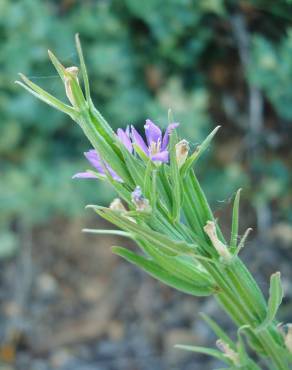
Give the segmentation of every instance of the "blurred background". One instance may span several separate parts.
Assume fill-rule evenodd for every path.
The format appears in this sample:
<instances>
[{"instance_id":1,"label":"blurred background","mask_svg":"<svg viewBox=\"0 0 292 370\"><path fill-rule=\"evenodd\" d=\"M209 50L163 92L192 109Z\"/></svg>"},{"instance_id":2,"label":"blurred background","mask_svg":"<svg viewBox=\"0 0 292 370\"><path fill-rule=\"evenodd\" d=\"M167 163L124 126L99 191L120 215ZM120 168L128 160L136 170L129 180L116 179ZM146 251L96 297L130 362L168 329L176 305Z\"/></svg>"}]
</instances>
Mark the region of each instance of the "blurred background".
<instances>
[{"instance_id":1,"label":"blurred background","mask_svg":"<svg viewBox=\"0 0 292 370\"><path fill-rule=\"evenodd\" d=\"M292 232L291 183L292 139L292 1L288 0L195 0L149 0L141 2L137 0L0 0L0 324L0 370L7 370L167 370L212 369L221 366L207 357L183 352L172 348L177 343L214 346L215 338L197 314L202 310L219 322L232 334L234 328L213 299L198 299L186 296L162 285L111 254L110 245L125 245L127 241L81 234L82 227L108 227L83 207L89 203L108 204L114 195L98 181L71 181L72 174L89 167L82 153L90 147L78 127L67 117L38 101L13 83L20 71L35 82L65 100L63 87L47 56L47 48L51 49L66 66L76 65L78 61L74 45L74 33L80 33L91 81L92 93L97 106L115 129L132 123L142 128L146 117L164 127L167 123L167 109L172 108L175 119L181 123L179 134L189 140L192 150L218 124L223 125L212 146L198 166L198 175L225 232L230 232L231 199L239 186L244 188L241 210L241 233L250 225L255 230L242 255L266 293L271 272L281 269L286 295L279 319L285 322L292 321L291 282Z\"/></svg>"}]
</instances>

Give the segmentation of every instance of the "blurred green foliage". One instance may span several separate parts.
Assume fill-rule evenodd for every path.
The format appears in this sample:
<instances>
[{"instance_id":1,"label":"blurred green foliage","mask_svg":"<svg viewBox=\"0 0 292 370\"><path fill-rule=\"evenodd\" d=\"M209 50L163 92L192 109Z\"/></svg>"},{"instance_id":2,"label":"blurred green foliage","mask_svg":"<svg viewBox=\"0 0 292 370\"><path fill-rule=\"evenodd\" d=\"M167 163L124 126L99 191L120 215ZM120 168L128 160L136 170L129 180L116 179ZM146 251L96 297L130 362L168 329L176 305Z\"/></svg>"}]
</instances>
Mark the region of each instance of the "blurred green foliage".
<instances>
[{"instance_id":1,"label":"blurred green foliage","mask_svg":"<svg viewBox=\"0 0 292 370\"><path fill-rule=\"evenodd\" d=\"M100 0L92 1L1 0L0 5L0 115L1 125L0 148L0 201L1 209L0 220L3 230L3 245L15 244L7 232L19 219L30 227L58 214L73 217L82 211L82 206L89 202L107 203L113 195L99 183L93 189L91 181L71 181L72 174L88 167L81 154L89 147L78 128L63 115L46 106L21 90L13 83L19 71L65 100L63 88L58 82L58 78L47 57L47 48L51 49L67 66L76 64L77 59L74 43L74 33L80 33L89 70L93 96L97 106L115 128L129 124L142 124L148 117L165 127L167 121L167 109L171 107L177 120L181 122L180 134L190 139L192 148L219 122L226 126L217 142L231 135L243 136L248 130L248 122L243 129L236 121L228 120L218 98L227 91L237 100L236 89L244 92L248 82L260 88L271 107L265 114L272 115L271 131L290 129L286 122L292 118L292 32L287 18L278 14L287 14L288 1L271 2L262 13L262 2L211 0L171 0L166 7L162 0L136 1ZM260 168L260 179L257 186L250 185L250 191L254 198L269 201L278 198L279 208L287 211L282 200L291 181L286 162L280 158L266 160L266 153L276 149L264 142L262 154L251 167ZM217 162L215 150L213 162L201 168L207 191L213 201L229 198L240 184L249 186L249 171L244 160ZM236 43L230 27L230 19L236 11L241 12L249 24L252 41L251 61L246 78L236 82L236 88L224 76L232 71L238 74L241 68ZM287 143L280 134L278 147L285 152Z\"/></svg>"}]
</instances>

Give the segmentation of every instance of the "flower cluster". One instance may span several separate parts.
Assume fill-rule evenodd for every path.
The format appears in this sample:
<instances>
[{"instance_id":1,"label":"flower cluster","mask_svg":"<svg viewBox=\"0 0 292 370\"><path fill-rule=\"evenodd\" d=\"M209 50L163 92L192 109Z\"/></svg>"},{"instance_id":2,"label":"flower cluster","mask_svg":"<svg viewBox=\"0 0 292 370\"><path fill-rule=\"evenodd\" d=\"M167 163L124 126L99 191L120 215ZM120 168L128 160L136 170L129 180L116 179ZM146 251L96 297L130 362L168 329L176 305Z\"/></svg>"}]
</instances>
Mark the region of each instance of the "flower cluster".
<instances>
[{"instance_id":1,"label":"flower cluster","mask_svg":"<svg viewBox=\"0 0 292 370\"><path fill-rule=\"evenodd\" d=\"M119 139L130 153L133 153L135 145L141 150L142 150L147 157L154 162L159 163L167 163L169 160L169 152L167 149L171 132L180 124L174 123L169 124L163 136L161 129L148 118L144 127L145 129L146 143L134 126L128 127L124 130L120 128L117 131L117 135ZM111 167L109 164L102 160L101 155L94 149L88 150L90 151L83 153L89 162L97 171L98 175L93 171L88 171L75 174L72 178L95 179L99 177L97 175L105 177L107 171L113 179L119 182L123 181Z\"/></svg>"}]
</instances>

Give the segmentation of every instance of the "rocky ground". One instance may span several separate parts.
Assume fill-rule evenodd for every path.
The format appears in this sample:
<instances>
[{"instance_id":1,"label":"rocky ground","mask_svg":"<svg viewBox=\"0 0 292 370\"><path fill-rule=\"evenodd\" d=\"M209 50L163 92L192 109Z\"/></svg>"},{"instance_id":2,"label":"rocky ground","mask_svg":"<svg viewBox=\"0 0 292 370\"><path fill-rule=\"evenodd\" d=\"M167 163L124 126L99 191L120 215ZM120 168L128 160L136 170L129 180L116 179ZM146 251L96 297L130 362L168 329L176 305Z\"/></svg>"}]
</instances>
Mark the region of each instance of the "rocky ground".
<instances>
[{"instance_id":1,"label":"rocky ground","mask_svg":"<svg viewBox=\"0 0 292 370\"><path fill-rule=\"evenodd\" d=\"M174 348L174 344L178 343L214 346L215 337L199 316L201 311L210 315L232 333L232 324L219 308L213 298L199 299L181 294L158 283L133 266L112 255L110 249L110 245L127 245L127 240L81 234L80 229L93 221L83 220L67 223L63 220L56 220L52 224L29 233L24 239L22 248L15 258L1 262L0 278L1 315L0 330L0 370L7 370L174 370L208 370L222 367L222 364L203 355L191 354ZM249 244L243 254L263 289L267 292L269 275L281 267L286 296L280 319L284 321L292 321L292 305L291 268L292 244L291 229L286 225L279 224L271 230L268 241Z\"/></svg>"}]
</instances>

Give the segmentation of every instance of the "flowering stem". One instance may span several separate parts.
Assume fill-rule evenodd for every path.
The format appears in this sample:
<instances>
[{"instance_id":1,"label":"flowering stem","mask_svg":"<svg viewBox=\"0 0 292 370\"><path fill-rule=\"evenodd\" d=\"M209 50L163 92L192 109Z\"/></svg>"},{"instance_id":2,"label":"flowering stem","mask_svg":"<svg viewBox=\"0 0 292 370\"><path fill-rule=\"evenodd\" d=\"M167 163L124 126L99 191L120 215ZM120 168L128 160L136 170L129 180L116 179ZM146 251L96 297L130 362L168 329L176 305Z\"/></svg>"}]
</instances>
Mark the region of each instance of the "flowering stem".
<instances>
[{"instance_id":1,"label":"flowering stem","mask_svg":"<svg viewBox=\"0 0 292 370\"><path fill-rule=\"evenodd\" d=\"M219 127L209 135L195 152L188 157L189 146L185 140L179 140L175 131L178 123L170 123L163 137L161 129L150 120L146 120L145 131L147 143L133 127L124 131L120 129L115 133L93 104L90 95L89 82L79 39L77 35L76 39L85 89L85 97L79 83L77 67L64 68L54 55L50 53L51 59L65 85L66 94L73 107L59 101L23 76L20 85L45 102L71 116L80 126L94 148L90 158L98 172L97 177L108 181L123 200L115 199L108 208L95 206L90 206L102 217L123 230L100 230L84 229L89 233L117 235L134 239L145 255L141 256L124 248L116 247L114 252L140 267L156 278L173 287L189 294L200 296L214 295L219 303L238 327L238 337L245 332L251 347L259 354L271 360L270 368L274 370L289 370L288 362L291 358L287 337L283 338L277 327L275 316L283 297L279 273L273 274L268 304L254 279L237 255L243 244L236 245L238 226L239 192L236 197L233 212L231 242L229 247L220 229L215 220L209 204L192 167L208 146ZM221 349L224 353L213 350L204 349L203 353L214 353L230 365L251 370L259 369L244 350L244 344L240 338L236 344L226 345L221 335ZM78 174L87 177L94 177L94 173Z\"/></svg>"}]
</instances>

